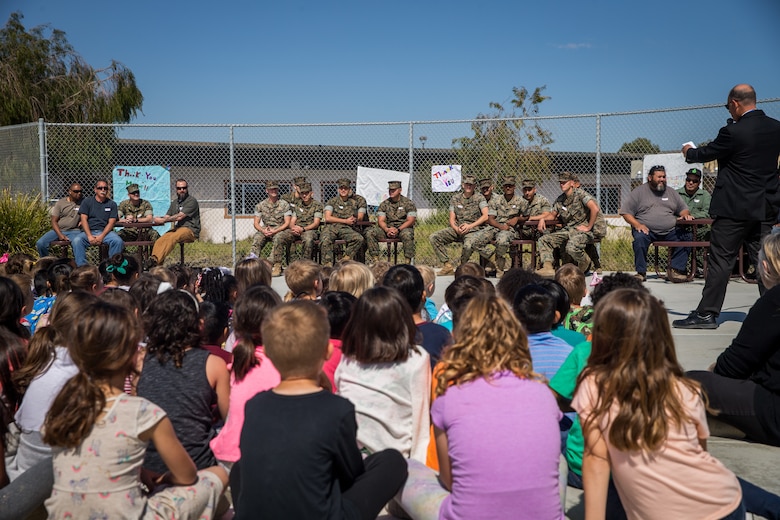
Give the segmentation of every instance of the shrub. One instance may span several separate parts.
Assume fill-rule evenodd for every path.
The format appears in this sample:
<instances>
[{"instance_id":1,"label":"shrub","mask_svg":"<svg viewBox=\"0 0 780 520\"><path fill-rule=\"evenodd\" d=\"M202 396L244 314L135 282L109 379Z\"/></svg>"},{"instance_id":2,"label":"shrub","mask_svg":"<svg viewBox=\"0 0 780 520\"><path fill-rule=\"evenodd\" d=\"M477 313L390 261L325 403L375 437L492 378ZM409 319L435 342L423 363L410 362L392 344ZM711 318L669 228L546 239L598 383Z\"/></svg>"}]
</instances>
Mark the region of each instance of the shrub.
<instances>
[{"instance_id":1,"label":"shrub","mask_svg":"<svg viewBox=\"0 0 780 520\"><path fill-rule=\"evenodd\" d=\"M40 196L20 193L13 193L8 187L0 191L0 253L27 253L37 257L35 246L37 239L50 229L50 215L47 207L41 200Z\"/></svg>"}]
</instances>

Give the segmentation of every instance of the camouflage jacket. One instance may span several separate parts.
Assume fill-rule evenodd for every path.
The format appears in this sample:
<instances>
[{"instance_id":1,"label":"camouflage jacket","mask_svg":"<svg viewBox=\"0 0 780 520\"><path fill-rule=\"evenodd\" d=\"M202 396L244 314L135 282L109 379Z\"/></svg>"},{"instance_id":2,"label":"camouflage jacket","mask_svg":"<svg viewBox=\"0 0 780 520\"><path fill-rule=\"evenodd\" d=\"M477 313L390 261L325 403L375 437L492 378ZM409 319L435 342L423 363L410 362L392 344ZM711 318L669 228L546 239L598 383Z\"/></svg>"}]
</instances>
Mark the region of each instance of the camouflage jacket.
<instances>
[{"instance_id":1,"label":"camouflage jacket","mask_svg":"<svg viewBox=\"0 0 780 520\"><path fill-rule=\"evenodd\" d=\"M296 225L303 227L305 227L312 224L316 218L322 219L324 214L324 207L321 202L312 199L311 203L307 206L300 202L291 209L296 220Z\"/></svg>"},{"instance_id":2,"label":"camouflage jacket","mask_svg":"<svg viewBox=\"0 0 780 520\"><path fill-rule=\"evenodd\" d=\"M449 209L450 212L455 214L456 225L460 225L472 223L478 220L481 216L481 212L482 208L486 208L488 204L484 196L478 193L474 193L471 197L466 198L462 192L458 192L452 197Z\"/></svg>"},{"instance_id":3,"label":"camouflage jacket","mask_svg":"<svg viewBox=\"0 0 780 520\"><path fill-rule=\"evenodd\" d=\"M523 216L530 218L535 217L547 212L551 211L551 204L547 198L537 193L530 202L523 198L521 198L521 212Z\"/></svg>"},{"instance_id":4,"label":"camouflage jacket","mask_svg":"<svg viewBox=\"0 0 780 520\"><path fill-rule=\"evenodd\" d=\"M346 201L343 201L340 196L337 195L328 201L324 208L324 212L330 211L332 216L343 219L347 219L353 216L357 216L360 208L365 213L365 200L363 197L355 195L348 197ZM343 224L332 224L335 225L345 225ZM363 204L361 207L361 199Z\"/></svg>"},{"instance_id":5,"label":"camouflage jacket","mask_svg":"<svg viewBox=\"0 0 780 520\"><path fill-rule=\"evenodd\" d=\"M291 216L292 214L289 203L287 201L280 199L274 203L268 198L257 204L255 210L255 217L261 219L263 226L270 227L277 227L283 224L285 216Z\"/></svg>"},{"instance_id":6,"label":"camouflage jacket","mask_svg":"<svg viewBox=\"0 0 780 520\"><path fill-rule=\"evenodd\" d=\"M290 192L281 196L281 199L285 201L289 204L291 211L298 205L302 203L302 202L300 197L296 197L294 192Z\"/></svg>"},{"instance_id":7,"label":"camouflage jacket","mask_svg":"<svg viewBox=\"0 0 780 520\"><path fill-rule=\"evenodd\" d=\"M552 211L557 214L565 229L573 229L580 225L587 225L589 221L590 211L587 205L591 200L595 200L589 193L580 188L574 188L568 198L564 192L556 199L552 206ZM606 222L600 209L599 208L594 225L591 231L596 238L603 238L606 234Z\"/></svg>"},{"instance_id":8,"label":"camouflage jacket","mask_svg":"<svg viewBox=\"0 0 780 520\"><path fill-rule=\"evenodd\" d=\"M119 219L127 217L141 218L153 214L153 209L151 204L149 201L141 199L139 206L134 206L131 201L128 199L122 201L118 206L118 215Z\"/></svg>"},{"instance_id":9,"label":"camouflage jacket","mask_svg":"<svg viewBox=\"0 0 780 520\"><path fill-rule=\"evenodd\" d=\"M508 220L521 214L522 202L520 202L525 200L515 194L508 202L503 194L499 194L492 196L488 204L488 214L495 217L496 221L501 224L505 224Z\"/></svg>"},{"instance_id":10,"label":"camouflage jacket","mask_svg":"<svg viewBox=\"0 0 780 520\"><path fill-rule=\"evenodd\" d=\"M413 201L407 197L401 196L398 202L394 202L388 198L381 202L377 211L377 217L384 216L388 227L398 227L404 223L408 217L417 217L417 208Z\"/></svg>"}]
</instances>

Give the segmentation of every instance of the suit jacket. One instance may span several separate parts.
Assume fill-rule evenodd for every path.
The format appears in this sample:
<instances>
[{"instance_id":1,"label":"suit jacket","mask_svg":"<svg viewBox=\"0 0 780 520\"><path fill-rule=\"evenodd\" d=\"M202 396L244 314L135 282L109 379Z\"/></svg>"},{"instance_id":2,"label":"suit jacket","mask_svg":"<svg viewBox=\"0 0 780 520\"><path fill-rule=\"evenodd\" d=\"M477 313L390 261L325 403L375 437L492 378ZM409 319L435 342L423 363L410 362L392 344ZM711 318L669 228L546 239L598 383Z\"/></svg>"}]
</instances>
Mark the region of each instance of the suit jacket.
<instances>
[{"instance_id":1,"label":"suit jacket","mask_svg":"<svg viewBox=\"0 0 780 520\"><path fill-rule=\"evenodd\" d=\"M690 163L718 160L719 169L710 207L710 214L713 218L724 217L739 220L775 220L780 206L780 183L778 179L778 157L780 153L780 122L765 115L762 110L754 110L745 114L736 122L721 128L716 139L706 146L687 150L686 161Z\"/></svg>"}]
</instances>

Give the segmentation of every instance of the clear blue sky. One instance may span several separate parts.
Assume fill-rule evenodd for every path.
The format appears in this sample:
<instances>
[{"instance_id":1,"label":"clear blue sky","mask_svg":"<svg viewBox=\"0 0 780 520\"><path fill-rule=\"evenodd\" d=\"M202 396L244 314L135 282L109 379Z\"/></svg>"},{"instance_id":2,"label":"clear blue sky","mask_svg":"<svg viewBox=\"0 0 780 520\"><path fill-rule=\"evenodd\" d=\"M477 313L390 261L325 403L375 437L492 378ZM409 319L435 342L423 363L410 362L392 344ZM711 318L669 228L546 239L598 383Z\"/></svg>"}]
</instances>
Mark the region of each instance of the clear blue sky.
<instances>
[{"instance_id":1,"label":"clear blue sky","mask_svg":"<svg viewBox=\"0 0 780 520\"><path fill-rule=\"evenodd\" d=\"M222 2L150 0L119 2L88 0L0 0L0 14L4 23L12 11L22 11L26 28L45 23L66 32L67 38L94 68L104 67L114 58L132 69L145 99L139 123L272 123L434 120L471 118L488 110L489 101L508 102L512 86L546 86L551 100L543 104L542 115L595 113L722 103L732 85L742 82L754 84L760 98L780 97L780 3L776 0L711 0L636 2L609 0L549 0L545 2L435 0L357 1L247 0Z\"/></svg>"}]
</instances>

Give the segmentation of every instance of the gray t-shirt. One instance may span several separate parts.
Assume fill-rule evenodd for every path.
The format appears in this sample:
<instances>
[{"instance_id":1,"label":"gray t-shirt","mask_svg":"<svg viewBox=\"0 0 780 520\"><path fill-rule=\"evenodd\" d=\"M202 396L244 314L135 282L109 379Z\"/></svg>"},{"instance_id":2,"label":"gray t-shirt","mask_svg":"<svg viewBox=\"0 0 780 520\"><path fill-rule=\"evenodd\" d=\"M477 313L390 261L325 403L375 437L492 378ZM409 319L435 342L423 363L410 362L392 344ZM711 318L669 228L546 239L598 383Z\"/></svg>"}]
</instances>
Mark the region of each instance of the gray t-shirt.
<instances>
[{"instance_id":1,"label":"gray t-shirt","mask_svg":"<svg viewBox=\"0 0 780 520\"><path fill-rule=\"evenodd\" d=\"M664 192L653 191L648 182L632 191L622 205L619 213L623 215L627 214L633 216L642 224L648 227L651 232L659 234L667 234L675 228L677 219L681 212L689 209L677 192L667 186Z\"/></svg>"}]
</instances>

